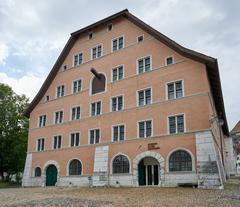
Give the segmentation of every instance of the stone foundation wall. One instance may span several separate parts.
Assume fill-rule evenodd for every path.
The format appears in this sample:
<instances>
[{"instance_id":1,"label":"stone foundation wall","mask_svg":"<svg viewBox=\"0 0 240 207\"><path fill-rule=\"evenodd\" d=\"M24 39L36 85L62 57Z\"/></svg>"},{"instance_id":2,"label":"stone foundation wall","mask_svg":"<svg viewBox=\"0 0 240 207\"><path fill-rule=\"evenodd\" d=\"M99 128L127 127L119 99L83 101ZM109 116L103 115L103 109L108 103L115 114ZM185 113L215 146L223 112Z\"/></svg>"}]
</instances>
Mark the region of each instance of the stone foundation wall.
<instances>
[{"instance_id":1,"label":"stone foundation wall","mask_svg":"<svg viewBox=\"0 0 240 207\"><path fill-rule=\"evenodd\" d=\"M165 177L165 179L162 185L162 186L167 187L176 187L180 184L188 183L195 184L197 185L198 181L198 178L196 173L195 172L191 173L188 172L184 173L166 173L164 177Z\"/></svg>"}]
</instances>

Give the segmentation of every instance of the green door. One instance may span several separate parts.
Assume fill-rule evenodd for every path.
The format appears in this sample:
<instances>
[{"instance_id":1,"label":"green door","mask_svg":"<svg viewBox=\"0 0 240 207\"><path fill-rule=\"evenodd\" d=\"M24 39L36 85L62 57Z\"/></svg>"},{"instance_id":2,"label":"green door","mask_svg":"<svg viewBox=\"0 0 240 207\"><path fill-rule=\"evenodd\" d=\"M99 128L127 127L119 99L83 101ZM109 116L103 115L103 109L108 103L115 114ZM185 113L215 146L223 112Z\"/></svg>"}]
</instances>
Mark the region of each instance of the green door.
<instances>
[{"instance_id":1,"label":"green door","mask_svg":"<svg viewBox=\"0 0 240 207\"><path fill-rule=\"evenodd\" d=\"M46 174L46 186L55 186L55 185L57 181L57 169L54 165L50 165L47 167Z\"/></svg>"},{"instance_id":2,"label":"green door","mask_svg":"<svg viewBox=\"0 0 240 207\"><path fill-rule=\"evenodd\" d=\"M146 171L145 173L146 168L144 164L143 158L139 163L138 166L138 181L140 186L145 185L146 185Z\"/></svg>"}]
</instances>

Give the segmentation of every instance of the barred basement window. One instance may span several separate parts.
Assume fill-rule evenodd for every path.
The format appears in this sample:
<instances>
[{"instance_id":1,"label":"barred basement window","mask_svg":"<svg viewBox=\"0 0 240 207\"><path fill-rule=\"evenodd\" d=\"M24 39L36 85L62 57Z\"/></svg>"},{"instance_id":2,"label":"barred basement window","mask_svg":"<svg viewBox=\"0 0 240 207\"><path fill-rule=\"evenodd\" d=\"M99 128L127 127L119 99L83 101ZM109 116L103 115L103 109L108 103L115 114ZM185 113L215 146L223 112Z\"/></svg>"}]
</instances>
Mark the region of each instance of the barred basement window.
<instances>
[{"instance_id":1,"label":"barred basement window","mask_svg":"<svg viewBox=\"0 0 240 207\"><path fill-rule=\"evenodd\" d=\"M113 174L120 173L129 173L129 161L127 157L123 155L119 155L115 157L113 161Z\"/></svg>"},{"instance_id":2,"label":"barred basement window","mask_svg":"<svg viewBox=\"0 0 240 207\"><path fill-rule=\"evenodd\" d=\"M34 176L37 177L41 177L41 168L40 167L36 167L35 170Z\"/></svg>"},{"instance_id":3,"label":"barred basement window","mask_svg":"<svg viewBox=\"0 0 240 207\"><path fill-rule=\"evenodd\" d=\"M82 173L82 165L80 161L76 159L75 159L71 161L69 165L69 176L74 175L81 175Z\"/></svg>"},{"instance_id":4,"label":"barred basement window","mask_svg":"<svg viewBox=\"0 0 240 207\"><path fill-rule=\"evenodd\" d=\"M169 159L169 170L170 172L183 171L192 171L192 162L191 155L187 152L183 150L179 150L172 153Z\"/></svg>"}]
</instances>

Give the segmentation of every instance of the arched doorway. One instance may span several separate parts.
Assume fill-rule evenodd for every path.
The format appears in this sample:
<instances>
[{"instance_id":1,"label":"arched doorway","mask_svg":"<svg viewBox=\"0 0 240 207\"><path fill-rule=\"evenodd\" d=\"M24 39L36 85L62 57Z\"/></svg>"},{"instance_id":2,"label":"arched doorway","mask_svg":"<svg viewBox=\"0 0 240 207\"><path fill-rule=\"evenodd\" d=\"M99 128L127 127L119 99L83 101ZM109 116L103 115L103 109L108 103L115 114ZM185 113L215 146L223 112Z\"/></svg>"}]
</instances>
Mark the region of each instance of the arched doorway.
<instances>
[{"instance_id":1,"label":"arched doorway","mask_svg":"<svg viewBox=\"0 0 240 207\"><path fill-rule=\"evenodd\" d=\"M55 185L57 181L58 172L56 166L52 164L48 166L46 170L46 186L55 186Z\"/></svg>"},{"instance_id":2,"label":"arched doorway","mask_svg":"<svg viewBox=\"0 0 240 207\"><path fill-rule=\"evenodd\" d=\"M159 170L160 168L158 160L152 157L145 157L139 162L138 167L138 180L139 186L143 186L145 185L150 186L155 185L159 185Z\"/></svg>"}]
</instances>

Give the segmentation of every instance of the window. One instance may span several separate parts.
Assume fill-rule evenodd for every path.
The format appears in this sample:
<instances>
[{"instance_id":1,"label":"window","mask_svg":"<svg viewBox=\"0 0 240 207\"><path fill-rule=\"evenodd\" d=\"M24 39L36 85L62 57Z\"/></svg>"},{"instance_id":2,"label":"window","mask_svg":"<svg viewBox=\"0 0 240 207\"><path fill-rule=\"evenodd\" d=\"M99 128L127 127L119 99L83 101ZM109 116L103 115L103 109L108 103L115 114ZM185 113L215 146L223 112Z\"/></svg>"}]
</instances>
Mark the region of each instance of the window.
<instances>
[{"instance_id":1,"label":"window","mask_svg":"<svg viewBox=\"0 0 240 207\"><path fill-rule=\"evenodd\" d=\"M64 71L67 70L68 67L66 63L64 66L63 64L63 69Z\"/></svg>"},{"instance_id":2,"label":"window","mask_svg":"<svg viewBox=\"0 0 240 207\"><path fill-rule=\"evenodd\" d=\"M80 80L75 80L77 81L73 81L72 87L74 87L72 89L73 93L76 93L81 91L82 87L82 81Z\"/></svg>"},{"instance_id":3,"label":"window","mask_svg":"<svg viewBox=\"0 0 240 207\"><path fill-rule=\"evenodd\" d=\"M50 99L48 95L46 97L46 101L50 101L48 100Z\"/></svg>"},{"instance_id":4,"label":"window","mask_svg":"<svg viewBox=\"0 0 240 207\"><path fill-rule=\"evenodd\" d=\"M69 165L69 176L76 175L81 175L82 173L82 165L80 161L76 159L75 159L71 161Z\"/></svg>"},{"instance_id":5,"label":"window","mask_svg":"<svg viewBox=\"0 0 240 207\"><path fill-rule=\"evenodd\" d=\"M152 136L152 121L150 120L146 121L143 121L138 123L139 127L139 136L140 138L144 138Z\"/></svg>"},{"instance_id":6,"label":"window","mask_svg":"<svg viewBox=\"0 0 240 207\"><path fill-rule=\"evenodd\" d=\"M113 40L112 41L112 50L113 52L121 49L124 47L124 41L123 37L118 37L120 38L117 38Z\"/></svg>"},{"instance_id":7,"label":"window","mask_svg":"<svg viewBox=\"0 0 240 207\"><path fill-rule=\"evenodd\" d=\"M39 128L44 127L46 124L46 115L43 115L39 116L39 125L38 123Z\"/></svg>"},{"instance_id":8,"label":"window","mask_svg":"<svg viewBox=\"0 0 240 207\"><path fill-rule=\"evenodd\" d=\"M117 97L113 97L112 100L112 111L121 111L123 108L123 96L119 96Z\"/></svg>"},{"instance_id":9,"label":"window","mask_svg":"<svg viewBox=\"0 0 240 207\"><path fill-rule=\"evenodd\" d=\"M117 67L112 69L112 81L115 81L120 80L124 78L124 71L123 66L119 66Z\"/></svg>"},{"instance_id":10,"label":"window","mask_svg":"<svg viewBox=\"0 0 240 207\"><path fill-rule=\"evenodd\" d=\"M70 146L73 147L79 146L80 142L80 133L78 132L74 133L71 133L70 136Z\"/></svg>"},{"instance_id":11,"label":"window","mask_svg":"<svg viewBox=\"0 0 240 207\"><path fill-rule=\"evenodd\" d=\"M176 82L172 82L167 84L168 100L179 98L183 97L183 86L182 81L174 81Z\"/></svg>"},{"instance_id":12,"label":"window","mask_svg":"<svg viewBox=\"0 0 240 207\"><path fill-rule=\"evenodd\" d=\"M44 138L39 138L41 139L37 139L37 151L44 151Z\"/></svg>"},{"instance_id":13,"label":"window","mask_svg":"<svg viewBox=\"0 0 240 207\"><path fill-rule=\"evenodd\" d=\"M92 95L96 94L97 93L104 92L105 90L105 85L106 79L104 75L103 74L99 74L99 77L94 76L92 82L92 90L91 88Z\"/></svg>"},{"instance_id":14,"label":"window","mask_svg":"<svg viewBox=\"0 0 240 207\"><path fill-rule=\"evenodd\" d=\"M115 157L113 161L113 174L120 173L129 173L129 161L127 157L123 155L119 155Z\"/></svg>"},{"instance_id":15,"label":"window","mask_svg":"<svg viewBox=\"0 0 240 207\"><path fill-rule=\"evenodd\" d=\"M99 101L97 102L91 103L91 116L94 116L102 114L101 113L101 101Z\"/></svg>"},{"instance_id":16,"label":"window","mask_svg":"<svg viewBox=\"0 0 240 207\"><path fill-rule=\"evenodd\" d=\"M92 49L92 59L94 59L98 58L102 56L102 47L103 46L99 45L93 48Z\"/></svg>"},{"instance_id":17,"label":"window","mask_svg":"<svg viewBox=\"0 0 240 207\"><path fill-rule=\"evenodd\" d=\"M147 71L150 71L151 69L151 60L150 56L143 58L138 60L138 72L139 74L143 73Z\"/></svg>"},{"instance_id":18,"label":"window","mask_svg":"<svg viewBox=\"0 0 240 207\"><path fill-rule=\"evenodd\" d=\"M112 24L108 24L108 31L111 31L112 29L113 24L112 26Z\"/></svg>"},{"instance_id":19,"label":"window","mask_svg":"<svg viewBox=\"0 0 240 207\"><path fill-rule=\"evenodd\" d=\"M144 40L144 36L142 35L137 37L138 42L142 42Z\"/></svg>"},{"instance_id":20,"label":"window","mask_svg":"<svg viewBox=\"0 0 240 207\"><path fill-rule=\"evenodd\" d=\"M152 100L151 99L151 89L143 89L145 90L138 91L138 106L142 106L146 105L151 104Z\"/></svg>"},{"instance_id":21,"label":"window","mask_svg":"<svg viewBox=\"0 0 240 207\"><path fill-rule=\"evenodd\" d=\"M174 62L172 55L171 57L167 57L166 59L166 63L164 64L169 65L173 64L173 60Z\"/></svg>"},{"instance_id":22,"label":"window","mask_svg":"<svg viewBox=\"0 0 240 207\"><path fill-rule=\"evenodd\" d=\"M74 55L74 66L77 66L83 63L83 53L79 53L79 54Z\"/></svg>"},{"instance_id":23,"label":"window","mask_svg":"<svg viewBox=\"0 0 240 207\"><path fill-rule=\"evenodd\" d=\"M100 142L100 129L94 129L90 130L90 144L96 144Z\"/></svg>"},{"instance_id":24,"label":"window","mask_svg":"<svg viewBox=\"0 0 240 207\"><path fill-rule=\"evenodd\" d=\"M55 113L55 122L53 123L58 124L63 123L63 111L58 111L56 112Z\"/></svg>"},{"instance_id":25,"label":"window","mask_svg":"<svg viewBox=\"0 0 240 207\"><path fill-rule=\"evenodd\" d=\"M183 150L179 150L172 153L169 159L169 170L170 172L179 171L192 171L192 162L191 155L187 152Z\"/></svg>"},{"instance_id":26,"label":"window","mask_svg":"<svg viewBox=\"0 0 240 207\"><path fill-rule=\"evenodd\" d=\"M93 33L91 32L89 32L88 36L89 40L93 38Z\"/></svg>"},{"instance_id":27,"label":"window","mask_svg":"<svg viewBox=\"0 0 240 207\"><path fill-rule=\"evenodd\" d=\"M37 177L41 177L41 168L40 167L36 167L35 170L34 176Z\"/></svg>"},{"instance_id":28,"label":"window","mask_svg":"<svg viewBox=\"0 0 240 207\"><path fill-rule=\"evenodd\" d=\"M184 115L178 115L176 116L172 116L168 117L169 123L169 132L170 134L183 133L184 131Z\"/></svg>"},{"instance_id":29,"label":"window","mask_svg":"<svg viewBox=\"0 0 240 207\"><path fill-rule=\"evenodd\" d=\"M72 115L71 119L73 120L77 120L80 119L80 106L76 107L73 107L72 110L71 115Z\"/></svg>"},{"instance_id":30,"label":"window","mask_svg":"<svg viewBox=\"0 0 240 207\"><path fill-rule=\"evenodd\" d=\"M62 136L60 135L56 136L54 136L53 139L53 149L60 149L61 148Z\"/></svg>"},{"instance_id":31,"label":"window","mask_svg":"<svg viewBox=\"0 0 240 207\"><path fill-rule=\"evenodd\" d=\"M117 126L113 126L112 140L115 141L120 141L124 140L125 136L125 129L124 125L119 125Z\"/></svg>"},{"instance_id":32,"label":"window","mask_svg":"<svg viewBox=\"0 0 240 207\"><path fill-rule=\"evenodd\" d=\"M62 86L58 86L57 89L57 95L56 93L57 98L65 96L64 95L64 85L60 85Z\"/></svg>"}]
</instances>

